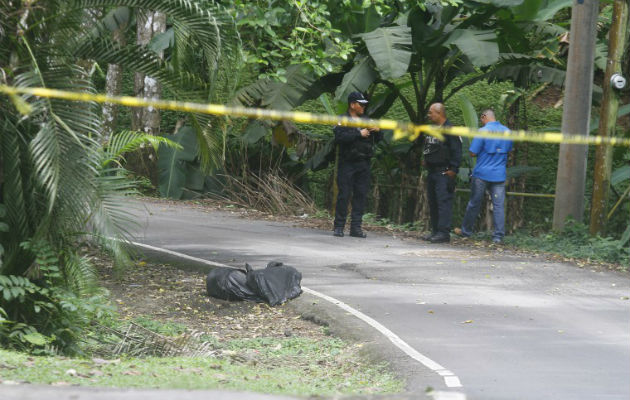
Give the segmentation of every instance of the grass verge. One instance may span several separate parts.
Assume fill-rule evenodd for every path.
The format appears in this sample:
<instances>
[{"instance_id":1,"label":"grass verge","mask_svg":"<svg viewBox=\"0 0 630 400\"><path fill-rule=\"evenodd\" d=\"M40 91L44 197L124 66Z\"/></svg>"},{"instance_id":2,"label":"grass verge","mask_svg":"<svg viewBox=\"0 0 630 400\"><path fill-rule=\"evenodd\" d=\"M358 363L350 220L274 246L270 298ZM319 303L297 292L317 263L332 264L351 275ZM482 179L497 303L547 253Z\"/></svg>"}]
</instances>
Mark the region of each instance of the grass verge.
<instances>
[{"instance_id":1,"label":"grass verge","mask_svg":"<svg viewBox=\"0 0 630 400\"><path fill-rule=\"evenodd\" d=\"M111 261L94 253L92 258L99 270L99 275L117 309L111 316L99 320L81 338L82 357L35 356L0 348L0 384L34 384L64 386L70 385L127 388L200 389L230 390L304 396L315 395L376 394L398 393L404 391L404 383L383 365L374 365L361 354L362 343L351 343L326 335L322 327L302 318L287 304L275 307L248 302L230 302L208 297L205 292L205 277L203 273L181 270L169 265L139 262L119 279L114 279ZM172 344L173 353L165 343Z\"/></svg>"},{"instance_id":2,"label":"grass verge","mask_svg":"<svg viewBox=\"0 0 630 400\"><path fill-rule=\"evenodd\" d=\"M218 389L297 395L314 395L396 393L403 390L403 384L379 365L366 366L354 356L356 349L340 340L332 338L322 341L296 338L280 339L267 338L226 343L226 350L219 352L216 357L170 357L124 358L112 360L53 357L35 357L12 351L0 350L0 382L4 384L20 383L47 384L58 386L67 386L71 385L127 388Z\"/></svg>"}]
</instances>

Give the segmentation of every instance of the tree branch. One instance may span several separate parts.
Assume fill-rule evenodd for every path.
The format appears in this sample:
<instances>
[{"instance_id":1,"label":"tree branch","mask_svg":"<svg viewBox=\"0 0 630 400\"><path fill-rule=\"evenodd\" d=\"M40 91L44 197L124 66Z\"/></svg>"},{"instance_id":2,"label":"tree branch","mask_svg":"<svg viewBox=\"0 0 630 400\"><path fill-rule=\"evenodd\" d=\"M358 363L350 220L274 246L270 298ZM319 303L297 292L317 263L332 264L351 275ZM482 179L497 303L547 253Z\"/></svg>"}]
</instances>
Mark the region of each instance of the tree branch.
<instances>
[{"instance_id":1,"label":"tree branch","mask_svg":"<svg viewBox=\"0 0 630 400\"><path fill-rule=\"evenodd\" d=\"M411 120L415 123L417 119L417 114L413 108L411 104L402 94L398 88L395 84L391 82L386 80L378 79L375 83L380 83L385 85L397 95L400 99L407 113Z\"/></svg>"}]
</instances>

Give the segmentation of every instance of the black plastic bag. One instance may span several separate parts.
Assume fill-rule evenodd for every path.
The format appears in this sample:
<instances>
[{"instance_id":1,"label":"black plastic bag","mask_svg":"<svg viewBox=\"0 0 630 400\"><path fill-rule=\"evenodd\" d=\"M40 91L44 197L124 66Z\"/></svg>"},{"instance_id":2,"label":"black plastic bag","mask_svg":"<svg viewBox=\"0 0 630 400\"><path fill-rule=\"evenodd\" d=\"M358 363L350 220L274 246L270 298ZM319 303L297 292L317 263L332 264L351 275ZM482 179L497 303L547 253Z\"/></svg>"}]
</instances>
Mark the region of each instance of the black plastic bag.
<instances>
[{"instance_id":1,"label":"black plastic bag","mask_svg":"<svg viewBox=\"0 0 630 400\"><path fill-rule=\"evenodd\" d=\"M209 296L229 301L238 300L248 300L258 302L265 301L247 286L247 275L246 271L225 267L218 267L210 271L206 278L207 292Z\"/></svg>"},{"instance_id":2,"label":"black plastic bag","mask_svg":"<svg viewBox=\"0 0 630 400\"><path fill-rule=\"evenodd\" d=\"M302 294L301 284L302 274L293 267L284 265L280 262L271 261L265 269L255 270L248 264L246 264L246 271L224 267L214 268L206 277L207 292L209 296L227 300L246 300L258 302L265 302L272 306L279 305Z\"/></svg>"}]
</instances>

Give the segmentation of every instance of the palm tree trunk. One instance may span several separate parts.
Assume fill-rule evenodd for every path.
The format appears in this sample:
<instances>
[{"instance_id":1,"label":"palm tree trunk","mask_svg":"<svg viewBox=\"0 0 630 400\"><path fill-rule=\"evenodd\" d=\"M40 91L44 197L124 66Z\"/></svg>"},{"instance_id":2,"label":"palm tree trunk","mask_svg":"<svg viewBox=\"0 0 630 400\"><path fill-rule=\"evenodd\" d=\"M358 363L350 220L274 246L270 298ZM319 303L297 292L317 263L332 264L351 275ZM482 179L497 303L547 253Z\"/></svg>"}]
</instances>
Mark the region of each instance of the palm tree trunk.
<instances>
[{"instance_id":1,"label":"palm tree trunk","mask_svg":"<svg viewBox=\"0 0 630 400\"><path fill-rule=\"evenodd\" d=\"M105 103L103 106L103 132L101 140L102 144L108 142L117 127L119 108L116 104ZM106 92L108 96L117 96L121 94L122 90L122 67L118 64L108 64L106 79ZM113 40L122 47L126 45L124 30L126 29L126 25L121 25L113 34Z\"/></svg>"},{"instance_id":2,"label":"palm tree trunk","mask_svg":"<svg viewBox=\"0 0 630 400\"><path fill-rule=\"evenodd\" d=\"M149 11L139 10L137 16L137 43L142 46L146 46L156 34L164 32L166 28L166 15L162 13ZM160 120L159 111L150 107L148 108L138 108L134 110L132 125L134 129L143 131L146 133L159 134L160 126ZM161 98L161 86L159 82L153 78L138 72L135 75L135 83L134 87L136 97L155 99Z\"/></svg>"},{"instance_id":3,"label":"palm tree trunk","mask_svg":"<svg viewBox=\"0 0 630 400\"><path fill-rule=\"evenodd\" d=\"M139 10L136 17L137 23L137 44L146 46L156 34L164 32L166 28L166 15L158 12ZM158 184L157 173L157 163L156 156L152 148L148 147L143 149L137 154L129 157L127 167L129 169L138 175L146 177L151 181L154 186ZM146 108L135 108L132 114L132 129L155 135L160 134L160 117L159 110L150 107ZM135 80L134 89L136 97L151 99L159 99L161 96L161 85L156 79L138 72L135 75Z\"/></svg>"}]
</instances>

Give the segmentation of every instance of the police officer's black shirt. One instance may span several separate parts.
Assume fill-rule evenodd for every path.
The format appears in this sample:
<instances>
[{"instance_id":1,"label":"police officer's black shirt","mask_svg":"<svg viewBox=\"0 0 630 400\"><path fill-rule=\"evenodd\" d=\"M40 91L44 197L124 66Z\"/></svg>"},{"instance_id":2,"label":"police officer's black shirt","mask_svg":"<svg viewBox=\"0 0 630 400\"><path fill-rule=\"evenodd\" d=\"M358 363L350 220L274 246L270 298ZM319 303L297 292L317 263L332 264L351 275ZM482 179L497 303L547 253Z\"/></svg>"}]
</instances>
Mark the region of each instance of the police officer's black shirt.
<instances>
[{"instance_id":1,"label":"police officer's black shirt","mask_svg":"<svg viewBox=\"0 0 630 400\"><path fill-rule=\"evenodd\" d=\"M424 135L423 145L424 145L423 153L424 161L429 169L444 168L457 172L462 159L462 142L459 136L445 135L445 141L442 141L435 137L430 135ZM453 125L447 119L442 126L448 127Z\"/></svg>"},{"instance_id":2,"label":"police officer's black shirt","mask_svg":"<svg viewBox=\"0 0 630 400\"><path fill-rule=\"evenodd\" d=\"M333 130L335 137L335 142L340 145L340 161L347 162L354 162L368 160L373 156L373 147L375 143L382 139L382 133L378 131L371 132L369 136L365 138L361 136L360 130L364 128L348 127L336 125ZM348 113L344 115L350 117Z\"/></svg>"}]
</instances>

